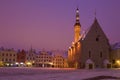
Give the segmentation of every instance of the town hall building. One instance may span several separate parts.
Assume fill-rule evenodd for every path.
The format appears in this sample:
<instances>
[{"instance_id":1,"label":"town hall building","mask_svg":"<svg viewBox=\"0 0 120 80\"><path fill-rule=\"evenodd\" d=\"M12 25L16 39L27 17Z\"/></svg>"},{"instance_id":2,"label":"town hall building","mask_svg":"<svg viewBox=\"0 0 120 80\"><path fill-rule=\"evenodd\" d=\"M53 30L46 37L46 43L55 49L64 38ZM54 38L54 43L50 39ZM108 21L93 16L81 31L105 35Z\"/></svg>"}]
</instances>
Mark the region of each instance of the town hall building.
<instances>
[{"instance_id":1,"label":"town hall building","mask_svg":"<svg viewBox=\"0 0 120 80\"><path fill-rule=\"evenodd\" d=\"M110 48L109 41L107 37L101 27L96 17L95 18L92 25L90 26L89 31L88 29L85 33L81 34L81 25L79 19L79 10L77 7L76 14L76 21L74 25L74 41L72 43L71 47L69 47L68 52L68 63L69 67L74 68L83 68L87 69L100 68L109 68L111 67L110 58Z\"/></svg>"}]
</instances>

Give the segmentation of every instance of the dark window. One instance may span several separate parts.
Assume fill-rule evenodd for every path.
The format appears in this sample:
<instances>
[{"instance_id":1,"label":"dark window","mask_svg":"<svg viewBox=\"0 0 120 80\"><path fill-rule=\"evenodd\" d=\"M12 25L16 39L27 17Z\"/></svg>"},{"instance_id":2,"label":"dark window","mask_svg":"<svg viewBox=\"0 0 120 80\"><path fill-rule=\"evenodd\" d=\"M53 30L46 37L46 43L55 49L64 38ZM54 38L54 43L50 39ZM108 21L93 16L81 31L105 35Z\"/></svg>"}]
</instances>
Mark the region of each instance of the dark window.
<instances>
[{"instance_id":1,"label":"dark window","mask_svg":"<svg viewBox=\"0 0 120 80\"><path fill-rule=\"evenodd\" d=\"M100 36L100 35L97 35L96 40L98 43Z\"/></svg>"},{"instance_id":2,"label":"dark window","mask_svg":"<svg viewBox=\"0 0 120 80\"><path fill-rule=\"evenodd\" d=\"M3 57L2 60L3 61L4 61Z\"/></svg>"},{"instance_id":3,"label":"dark window","mask_svg":"<svg viewBox=\"0 0 120 80\"><path fill-rule=\"evenodd\" d=\"M8 53L5 55L8 56Z\"/></svg>"},{"instance_id":4,"label":"dark window","mask_svg":"<svg viewBox=\"0 0 120 80\"><path fill-rule=\"evenodd\" d=\"M24 59L24 57L21 57L21 59Z\"/></svg>"},{"instance_id":5,"label":"dark window","mask_svg":"<svg viewBox=\"0 0 120 80\"><path fill-rule=\"evenodd\" d=\"M112 60L112 63L115 64L115 60Z\"/></svg>"},{"instance_id":6,"label":"dark window","mask_svg":"<svg viewBox=\"0 0 120 80\"><path fill-rule=\"evenodd\" d=\"M15 59L12 60L15 61Z\"/></svg>"},{"instance_id":7,"label":"dark window","mask_svg":"<svg viewBox=\"0 0 120 80\"><path fill-rule=\"evenodd\" d=\"M97 43L99 40L98 36L96 39Z\"/></svg>"},{"instance_id":8,"label":"dark window","mask_svg":"<svg viewBox=\"0 0 120 80\"><path fill-rule=\"evenodd\" d=\"M91 58L91 51L89 51L89 58Z\"/></svg>"},{"instance_id":9,"label":"dark window","mask_svg":"<svg viewBox=\"0 0 120 80\"><path fill-rule=\"evenodd\" d=\"M8 60L9 59L6 59L6 63Z\"/></svg>"},{"instance_id":10,"label":"dark window","mask_svg":"<svg viewBox=\"0 0 120 80\"><path fill-rule=\"evenodd\" d=\"M100 52L100 56L102 59L103 54L102 56L102 52Z\"/></svg>"}]
</instances>

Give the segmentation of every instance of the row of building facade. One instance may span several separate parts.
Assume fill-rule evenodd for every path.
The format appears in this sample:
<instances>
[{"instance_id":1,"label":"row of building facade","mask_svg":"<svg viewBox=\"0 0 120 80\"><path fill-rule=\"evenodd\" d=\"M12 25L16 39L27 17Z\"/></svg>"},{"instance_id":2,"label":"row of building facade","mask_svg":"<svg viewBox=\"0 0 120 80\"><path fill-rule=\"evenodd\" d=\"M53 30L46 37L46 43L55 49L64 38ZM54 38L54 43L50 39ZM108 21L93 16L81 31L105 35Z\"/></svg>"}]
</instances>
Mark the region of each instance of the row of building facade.
<instances>
[{"instance_id":1,"label":"row of building facade","mask_svg":"<svg viewBox=\"0 0 120 80\"><path fill-rule=\"evenodd\" d=\"M12 66L13 67L48 67L63 68L68 67L66 58L59 54L55 54L53 56L51 52L44 51L41 51L37 53L36 54L35 50L31 49L28 51L22 50L16 51L13 49L0 49L0 66L4 66L8 67Z\"/></svg>"}]
</instances>

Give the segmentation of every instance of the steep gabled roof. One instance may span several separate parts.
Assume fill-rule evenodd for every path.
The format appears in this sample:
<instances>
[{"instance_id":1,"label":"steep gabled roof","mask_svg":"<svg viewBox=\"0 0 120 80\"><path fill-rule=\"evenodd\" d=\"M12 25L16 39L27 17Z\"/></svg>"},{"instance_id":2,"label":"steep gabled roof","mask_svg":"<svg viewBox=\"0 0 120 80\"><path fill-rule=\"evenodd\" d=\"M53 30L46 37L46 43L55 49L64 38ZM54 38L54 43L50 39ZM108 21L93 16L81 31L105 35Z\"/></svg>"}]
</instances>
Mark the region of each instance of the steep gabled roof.
<instances>
[{"instance_id":1,"label":"steep gabled roof","mask_svg":"<svg viewBox=\"0 0 120 80\"><path fill-rule=\"evenodd\" d=\"M85 40L87 37L88 36L89 36L91 32L98 33L98 34L101 33L108 41L107 37L102 29L99 24L96 18L95 19L93 23L89 29L83 34L81 40Z\"/></svg>"}]
</instances>

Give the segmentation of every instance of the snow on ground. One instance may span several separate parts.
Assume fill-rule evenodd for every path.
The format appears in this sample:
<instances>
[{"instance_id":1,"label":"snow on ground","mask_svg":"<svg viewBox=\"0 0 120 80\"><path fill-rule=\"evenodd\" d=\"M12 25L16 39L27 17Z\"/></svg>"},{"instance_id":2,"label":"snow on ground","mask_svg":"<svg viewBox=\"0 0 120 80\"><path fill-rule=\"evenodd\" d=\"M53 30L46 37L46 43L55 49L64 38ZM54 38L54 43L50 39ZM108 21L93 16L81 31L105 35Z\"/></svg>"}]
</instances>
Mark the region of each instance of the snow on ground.
<instances>
[{"instance_id":1,"label":"snow on ground","mask_svg":"<svg viewBox=\"0 0 120 80\"><path fill-rule=\"evenodd\" d=\"M66 69L56 68L24 68L26 67L22 68L18 67L14 68L16 67L12 68L7 68L8 67L4 68L0 68L0 80L81 80L93 77L100 76L107 76L120 77L120 69L96 69L92 70L80 69L72 69L68 68L70 69L64 68ZM115 79L105 79L108 80L117 80Z\"/></svg>"}]
</instances>

